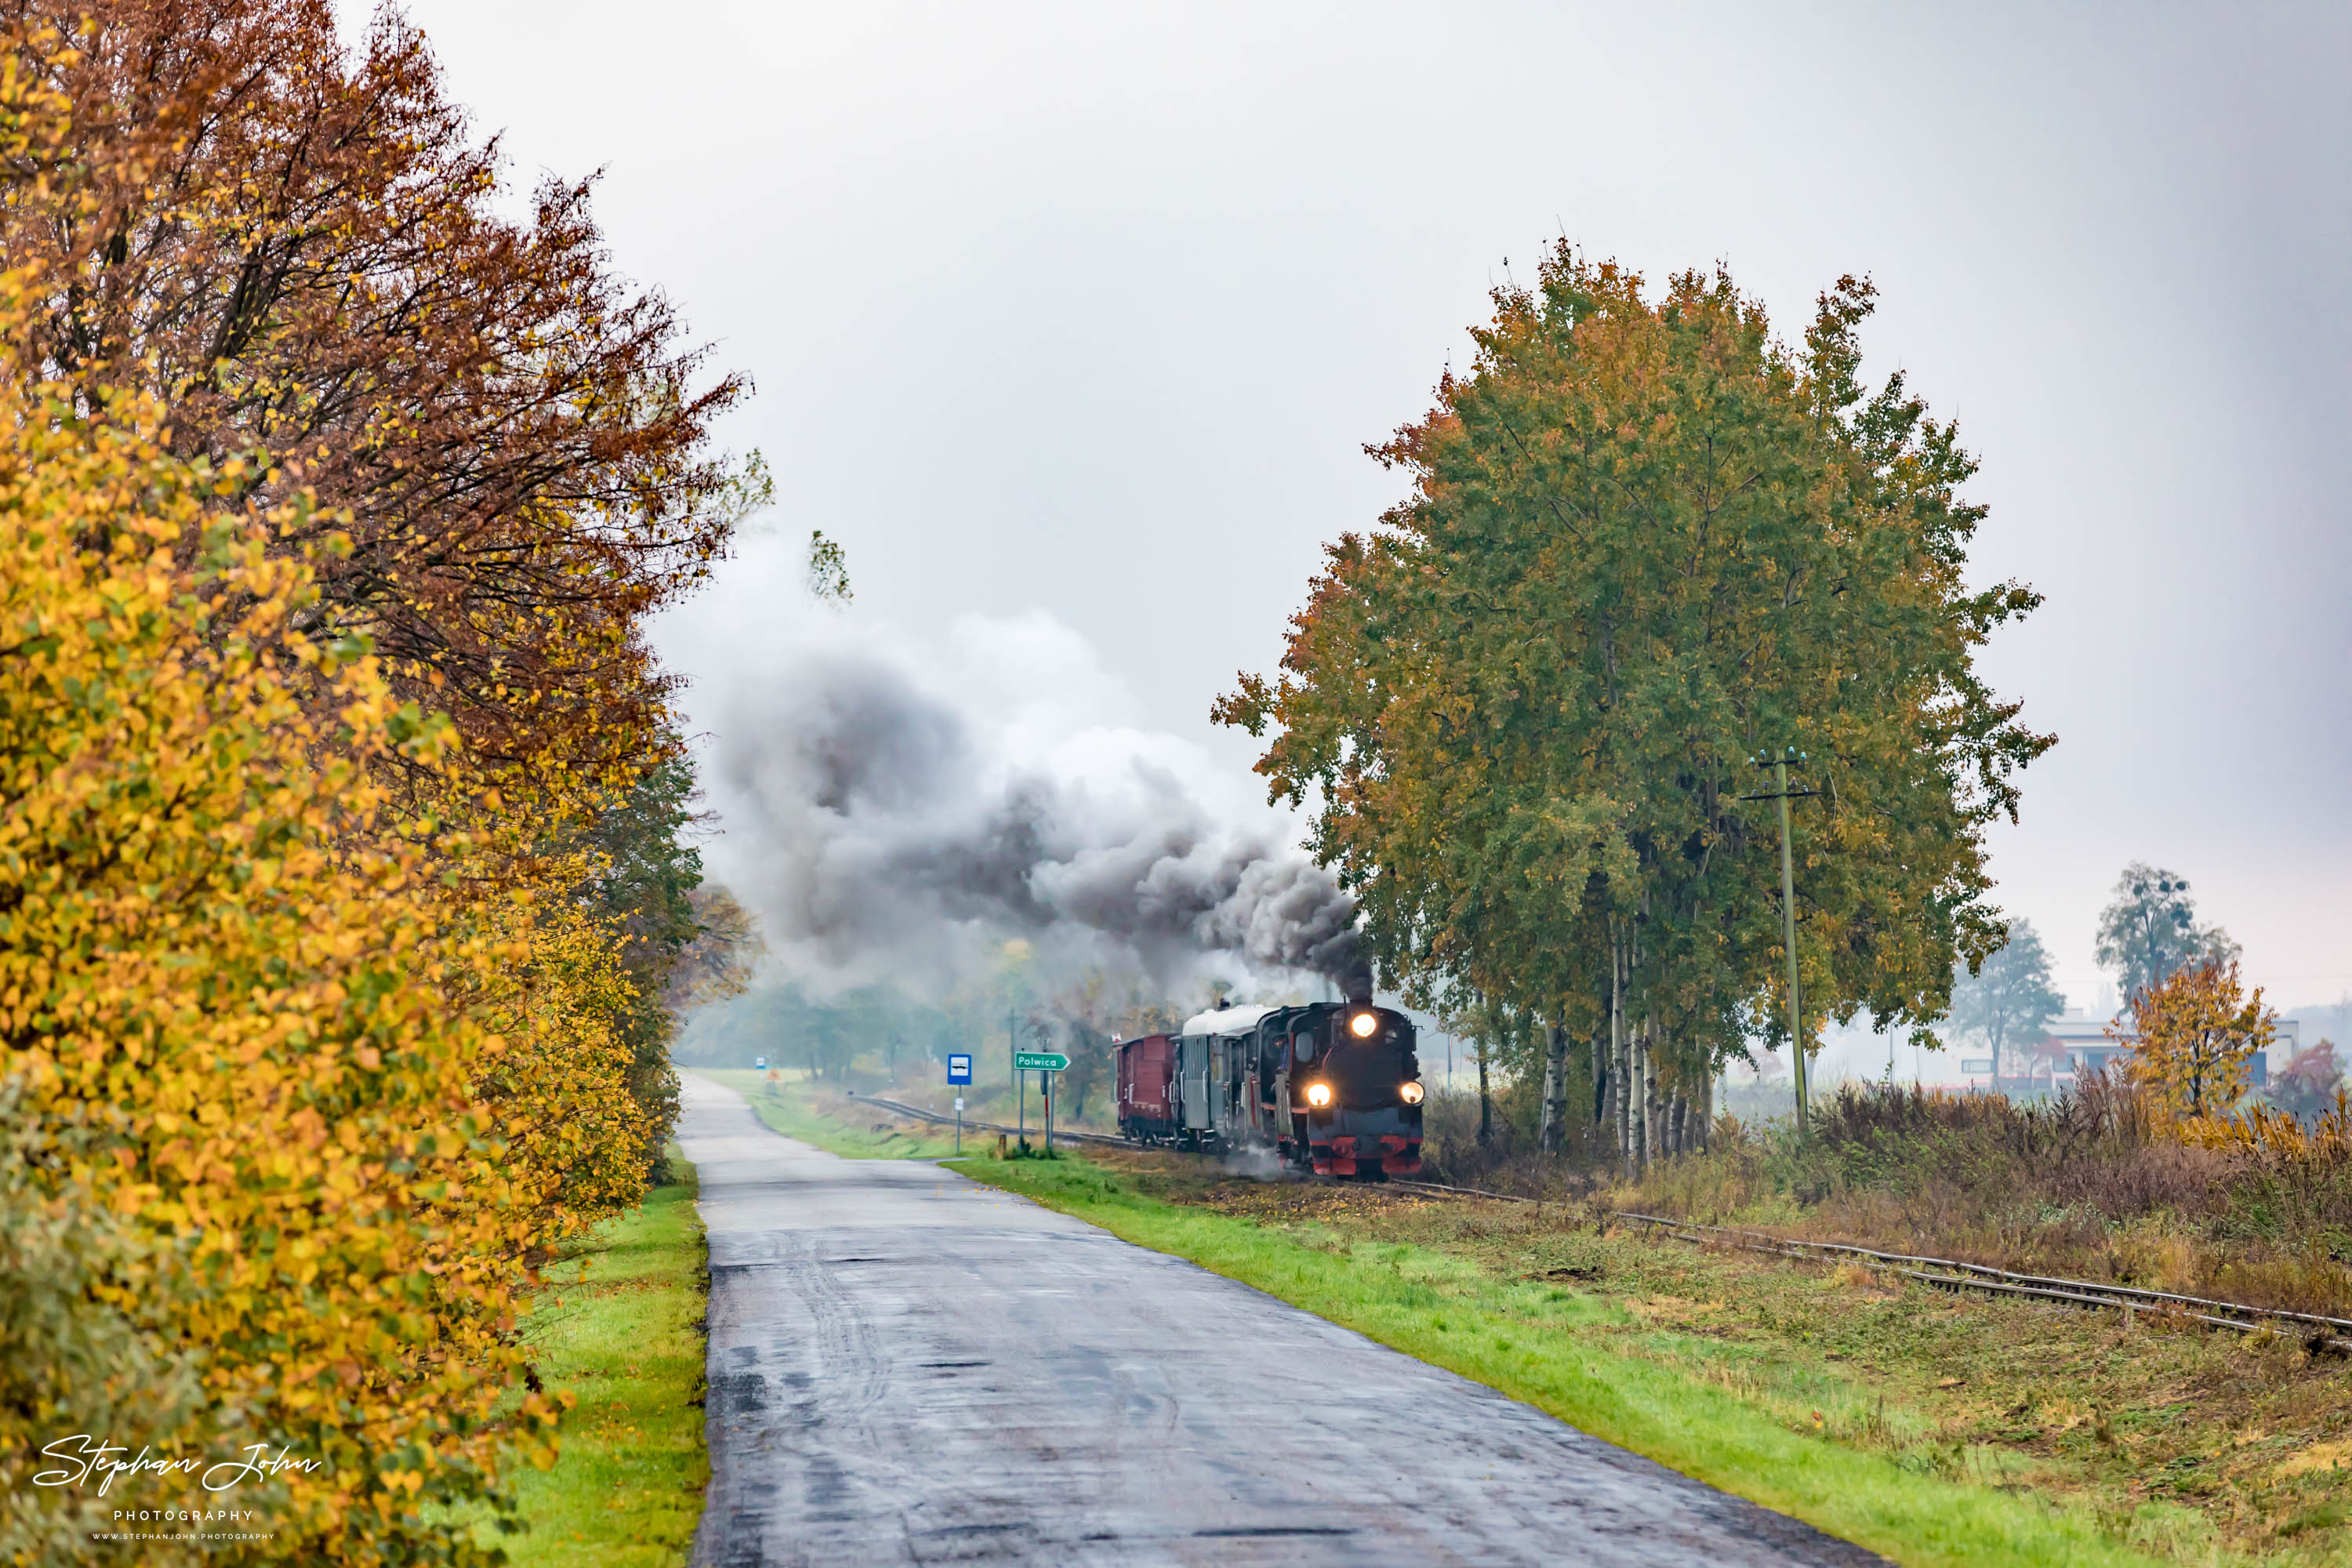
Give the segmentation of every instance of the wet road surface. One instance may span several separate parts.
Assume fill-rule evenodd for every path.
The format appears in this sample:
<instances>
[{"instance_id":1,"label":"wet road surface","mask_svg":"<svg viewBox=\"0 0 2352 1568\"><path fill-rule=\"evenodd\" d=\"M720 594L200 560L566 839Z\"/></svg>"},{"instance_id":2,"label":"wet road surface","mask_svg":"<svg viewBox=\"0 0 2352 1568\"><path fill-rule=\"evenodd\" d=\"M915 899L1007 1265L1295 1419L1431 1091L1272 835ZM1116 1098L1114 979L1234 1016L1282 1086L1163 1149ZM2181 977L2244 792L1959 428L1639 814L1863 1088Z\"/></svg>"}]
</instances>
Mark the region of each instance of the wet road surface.
<instances>
[{"instance_id":1,"label":"wet road surface","mask_svg":"<svg viewBox=\"0 0 2352 1568\"><path fill-rule=\"evenodd\" d=\"M698 1171L711 1261L708 1426L713 1475L693 1560L701 1568L890 1563L1256 1564L1591 1563L1731 1565L1881 1563L1870 1553L1577 1431L1530 1407L1197 1268L920 1162L841 1160L768 1131L732 1089L687 1075L679 1141Z\"/></svg>"}]
</instances>

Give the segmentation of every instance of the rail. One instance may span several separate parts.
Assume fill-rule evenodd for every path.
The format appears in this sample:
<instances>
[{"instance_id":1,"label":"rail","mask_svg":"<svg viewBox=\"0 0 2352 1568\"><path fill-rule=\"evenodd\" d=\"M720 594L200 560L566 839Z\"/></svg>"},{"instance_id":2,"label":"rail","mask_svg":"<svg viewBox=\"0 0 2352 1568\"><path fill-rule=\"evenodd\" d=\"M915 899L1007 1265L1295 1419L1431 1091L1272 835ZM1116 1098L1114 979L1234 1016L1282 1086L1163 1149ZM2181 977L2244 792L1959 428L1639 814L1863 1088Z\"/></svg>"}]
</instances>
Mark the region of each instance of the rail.
<instances>
[{"instance_id":1,"label":"rail","mask_svg":"<svg viewBox=\"0 0 2352 1568\"><path fill-rule=\"evenodd\" d=\"M1626 1211L1608 1211L1610 1217L1658 1228L1675 1239L1700 1243L1717 1237L1734 1247L1799 1259L1857 1258L1898 1276L1949 1289L1968 1289L2134 1312L2150 1310L2241 1332L2278 1332L2280 1323L2321 1331L2312 1342L2313 1348L2352 1355L2352 1320L2125 1286L2027 1274L1931 1256L1895 1253L1848 1244L1808 1241ZM1524 1204L1538 1204L1541 1200L1483 1190L1422 1183L1391 1183L1409 1189Z\"/></svg>"},{"instance_id":2,"label":"rail","mask_svg":"<svg viewBox=\"0 0 2352 1568\"><path fill-rule=\"evenodd\" d=\"M936 1125L948 1126L957 1125L957 1119L881 1097L858 1095L847 1090L849 1098ZM1143 1146L1126 1138L1055 1128L1051 1135L1055 1142L1087 1142L1105 1146L1136 1148ZM1003 1132L1018 1136L1025 1132L1043 1138L1043 1127L1022 1128L966 1119L961 1124L970 1130Z\"/></svg>"},{"instance_id":3,"label":"rail","mask_svg":"<svg viewBox=\"0 0 2352 1568\"><path fill-rule=\"evenodd\" d=\"M1943 1289L2050 1300L2075 1306L2119 1310L2127 1316L2143 1310L2241 1332L2281 1332L2282 1323L2320 1331L2310 1340L2311 1349L2352 1355L2352 1320L2132 1287L2027 1274L1951 1259L1880 1250L1850 1244L1809 1241L1627 1211L1607 1211L1610 1217L1654 1227L1673 1238L1701 1245L1718 1237L1723 1245L1797 1259L1853 1258L1898 1276ZM1391 1178L1384 1185L1406 1191L1538 1205L1545 1200L1479 1189ZM881 1097L851 1096L866 1103L935 1124L952 1125L953 1119ZM1056 1130L1055 1138L1116 1147L1145 1147L1127 1138ZM968 1120L965 1127L1016 1134L1020 1129Z\"/></svg>"},{"instance_id":4,"label":"rail","mask_svg":"<svg viewBox=\"0 0 2352 1568\"><path fill-rule=\"evenodd\" d=\"M1876 1250L1850 1244L1798 1241L1758 1232L1710 1226L1617 1210L1614 1216L1675 1230L1726 1235L1824 1254L1864 1258L1893 1265L1916 1264L2024 1286L2091 1290L2155 1307L2206 1308L2256 1315L2331 1329L2352 1331L2352 1320L2273 1309L2254 1308L2244 1304L2183 1294L2020 1273L1954 1260Z\"/></svg>"}]
</instances>

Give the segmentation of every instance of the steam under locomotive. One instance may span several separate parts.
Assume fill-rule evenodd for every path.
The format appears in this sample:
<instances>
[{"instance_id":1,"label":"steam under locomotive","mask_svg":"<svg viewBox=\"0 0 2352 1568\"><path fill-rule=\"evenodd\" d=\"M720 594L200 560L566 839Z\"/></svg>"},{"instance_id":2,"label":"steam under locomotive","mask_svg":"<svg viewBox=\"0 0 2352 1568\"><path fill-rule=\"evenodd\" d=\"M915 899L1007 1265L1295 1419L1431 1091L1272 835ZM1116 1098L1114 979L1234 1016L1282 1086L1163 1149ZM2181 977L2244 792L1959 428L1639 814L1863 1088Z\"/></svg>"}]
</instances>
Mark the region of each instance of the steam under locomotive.
<instances>
[{"instance_id":1,"label":"steam under locomotive","mask_svg":"<svg viewBox=\"0 0 2352 1568\"><path fill-rule=\"evenodd\" d=\"M1263 1149L1315 1173L1373 1180L1421 1171L1423 1089L1412 1022L1398 1011L1360 1002L1279 1007L1234 1006L1195 1016L1176 1034L1139 1037L1118 1046L1117 1091L1120 1131L1137 1141L1209 1152Z\"/></svg>"}]
</instances>

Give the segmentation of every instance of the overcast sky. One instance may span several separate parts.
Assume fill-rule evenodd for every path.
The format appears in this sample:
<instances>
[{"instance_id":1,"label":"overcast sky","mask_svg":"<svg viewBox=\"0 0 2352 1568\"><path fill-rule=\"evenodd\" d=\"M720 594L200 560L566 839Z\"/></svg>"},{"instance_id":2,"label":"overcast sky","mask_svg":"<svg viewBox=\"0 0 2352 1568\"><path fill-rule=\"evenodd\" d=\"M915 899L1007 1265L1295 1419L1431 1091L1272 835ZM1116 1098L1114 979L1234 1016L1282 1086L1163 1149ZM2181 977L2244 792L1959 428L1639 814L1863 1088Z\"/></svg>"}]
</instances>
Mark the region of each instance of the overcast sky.
<instances>
[{"instance_id":1,"label":"overcast sky","mask_svg":"<svg viewBox=\"0 0 2352 1568\"><path fill-rule=\"evenodd\" d=\"M1418 415L1506 269L1519 278L1555 235L1650 274L1725 260L1790 335L1841 271L1871 274L1884 303L1866 341L1877 374L1899 365L1982 460L1979 578L2024 577L2050 602L1989 651L1990 674L2062 743L2027 775L2023 824L1993 838L2002 903L2036 921L2076 1000L2091 1000L2095 917L2124 861L2141 857L2182 872L2282 1004L2352 990L2346 603L2352 598L2346 434L2352 409L2352 8L1546 6L644 5L581 0L419 0L409 8L519 177L605 171L599 209L622 268L670 292L697 333L760 386L727 441L763 449L779 479L781 529L823 528L846 544L860 616L923 646L958 615L1045 613L1087 641L1138 722L1193 740L1236 771L1253 757L1246 737L1211 731L1205 711L1238 668L1268 669L1324 541L1371 522L1397 488L1359 448ZM788 550L753 547L664 642L708 694L795 616Z\"/></svg>"}]
</instances>

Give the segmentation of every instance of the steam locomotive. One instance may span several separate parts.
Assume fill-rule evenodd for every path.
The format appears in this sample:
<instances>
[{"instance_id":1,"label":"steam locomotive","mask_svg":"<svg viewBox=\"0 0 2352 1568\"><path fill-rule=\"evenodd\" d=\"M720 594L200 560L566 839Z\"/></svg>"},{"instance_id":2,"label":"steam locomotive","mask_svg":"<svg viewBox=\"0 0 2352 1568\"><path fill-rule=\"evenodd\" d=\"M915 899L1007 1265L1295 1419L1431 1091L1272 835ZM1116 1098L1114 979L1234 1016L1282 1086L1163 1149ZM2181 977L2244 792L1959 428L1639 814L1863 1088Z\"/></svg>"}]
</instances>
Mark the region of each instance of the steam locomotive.
<instances>
[{"instance_id":1,"label":"steam locomotive","mask_svg":"<svg viewBox=\"0 0 2352 1568\"><path fill-rule=\"evenodd\" d=\"M1279 1007L1233 1006L1195 1016L1176 1034L1139 1037L1118 1047L1117 1100L1120 1131L1138 1142L1215 1152L1262 1149L1314 1173L1376 1181L1421 1171L1423 1087L1413 1024L1402 1012L1357 1002Z\"/></svg>"}]
</instances>

